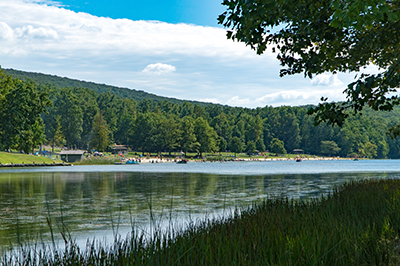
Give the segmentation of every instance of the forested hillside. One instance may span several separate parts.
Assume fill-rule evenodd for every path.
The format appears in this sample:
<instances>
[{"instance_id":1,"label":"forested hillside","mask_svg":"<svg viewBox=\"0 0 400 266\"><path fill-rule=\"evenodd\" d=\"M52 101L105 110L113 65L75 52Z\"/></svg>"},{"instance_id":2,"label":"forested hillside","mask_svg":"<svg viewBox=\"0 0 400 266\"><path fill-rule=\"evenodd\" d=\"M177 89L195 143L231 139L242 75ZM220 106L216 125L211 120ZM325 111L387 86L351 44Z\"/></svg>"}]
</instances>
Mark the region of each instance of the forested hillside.
<instances>
[{"instance_id":1,"label":"forested hillside","mask_svg":"<svg viewBox=\"0 0 400 266\"><path fill-rule=\"evenodd\" d=\"M110 92L100 93L88 88L74 87L61 87L48 84L35 84L18 80L3 74L0 80L0 145L3 150L10 148L29 151L41 142L59 146L64 145L74 148L105 150L108 145L115 143L127 145L137 151L165 152L172 151L195 152L202 153L206 151L215 152L229 150L235 152L246 151L251 152L268 150L281 153L291 152L295 149L302 149L308 154L351 156L364 156L378 158L400 158L400 141L386 136L387 128L400 123L400 107L391 112L375 112L371 110L365 111L362 116L350 117L342 128L329 126L325 124L314 127L312 116L307 115L307 107L267 107L252 109L208 104L204 106L187 102L173 102L166 100L143 99L137 100Z\"/></svg>"},{"instance_id":2,"label":"forested hillside","mask_svg":"<svg viewBox=\"0 0 400 266\"><path fill-rule=\"evenodd\" d=\"M73 88L77 87L82 88L86 88L92 90L97 93L104 93L109 92L123 98L129 98L134 99L139 101L143 99L147 99L155 101L160 101L167 100L174 103L183 103L184 101L178 99L159 96L142 91L133 89L123 88L90 82L77 80L58 76L39 73L21 71L12 69L3 69L4 73L13 77L13 78L17 78L23 81L34 81L35 83L44 85L49 84L58 88L64 88L68 87ZM209 105L209 103L198 102L194 101L189 101L189 102L203 106Z\"/></svg>"}]
</instances>

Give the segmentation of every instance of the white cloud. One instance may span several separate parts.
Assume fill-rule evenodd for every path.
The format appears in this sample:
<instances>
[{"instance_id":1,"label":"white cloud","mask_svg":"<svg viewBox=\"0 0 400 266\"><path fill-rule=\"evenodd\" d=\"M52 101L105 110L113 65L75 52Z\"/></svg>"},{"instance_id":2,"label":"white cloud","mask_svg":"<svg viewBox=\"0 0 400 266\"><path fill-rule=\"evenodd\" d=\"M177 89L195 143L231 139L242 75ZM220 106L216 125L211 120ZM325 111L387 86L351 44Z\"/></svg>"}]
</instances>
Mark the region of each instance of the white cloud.
<instances>
[{"instance_id":1,"label":"white cloud","mask_svg":"<svg viewBox=\"0 0 400 266\"><path fill-rule=\"evenodd\" d=\"M248 106L251 102L252 101L248 98L242 99L239 98L239 96L235 96L231 98L227 101L227 103L225 104L232 106Z\"/></svg>"},{"instance_id":2,"label":"white cloud","mask_svg":"<svg viewBox=\"0 0 400 266\"><path fill-rule=\"evenodd\" d=\"M295 90L289 90L285 91L277 92L265 95L257 99L256 100L256 101L261 102L271 102L269 103L284 102L293 101L300 100L300 101L308 99L311 97L314 97L312 92L299 91Z\"/></svg>"},{"instance_id":3,"label":"white cloud","mask_svg":"<svg viewBox=\"0 0 400 266\"><path fill-rule=\"evenodd\" d=\"M208 103L221 104L221 103L218 99L214 98L203 98L201 99L197 99L197 101L205 102Z\"/></svg>"},{"instance_id":4,"label":"white cloud","mask_svg":"<svg viewBox=\"0 0 400 266\"><path fill-rule=\"evenodd\" d=\"M315 86L339 86L343 85L343 81L342 83L336 75L325 73L324 73L317 76L312 79L311 84Z\"/></svg>"},{"instance_id":5,"label":"white cloud","mask_svg":"<svg viewBox=\"0 0 400 266\"><path fill-rule=\"evenodd\" d=\"M60 3L62 2L50 0L25 0L26 3L32 3L39 4L50 5L59 7L60 6L64 6Z\"/></svg>"},{"instance_id":6,"label":"white cloud","mask_svg":"<svg viewBox=\"0 0 400 266\"><path fill-rule=\"evenodd\" d=\"M93 32L98 33L102 31L101 28L94 26L81 25L80 28L82 30L89 32Z\"/></svg>"},{"instance_id":7,"label":"white cloud","mask_svg":"<svg viewBox=\"0 0 400 266\"><path fill-rule=\"evenodd\" d=\"M21 28L16 28L15 31L15 35L20 38L28 38L47 39L57 39L58 35L56 31L50 28L38 27L36 28L31 25L28 25Z\"/></svg>"},{"instance_id":8,"label":"white cloud","mask_svg":"<svg viewBox=\"0 0 400 266\"><path fill-rule=\"evenodd\" d=\"M256 102L261 103L265 103L269 105L275 106L284 105L302 105L319 103L321 96L327 97L331 101L337 101L344 100L344 97L342 93L342 89L333 89L331 90L288 90L267 94L261 97L256 99Z\"/></svg>"},{"instance_id":9,"label":"white cloud","mask_svg":"<svg viewBox=\"0 0 400 266\"><path fill-rule=\"evenodd\" d=\"M74 53L89 49L98 51L103 54L117 51L121 54L125 53L132 54L139 53L143 55L170 55L168 54L225 58L229 59L233 56L256 56L253 52L243 44L227 41L224 29L184 24L172 24L156 21L134 21L126 19L115 19L93 16L86 13L78 13L53 5L49 6L36 3L45 1L31 1L27 2L20 0L0 0L0 18L21 35L27 35L37 37L54 38L58 36L63 42L54 44L59 50L70 51ZM77 28L90 33L92 35L78 34ZM40 46L23 47L26 49L34 47L40 50Z\"/></svg>"},{"instance_id":10,"label":"white cloud","mask_svg":"<svg viewBox=\"0 0 400 266\"><path fill-rule=\"evenodd\" d=\"M156 63L154 64L150 64L145 67L142 71L142 73L148 74L161 75L168 74L176 71L176 69L174 66L166 64L160 63Z\"/></svg>"},{"instance_id":11,"label":"white cloud","mask_svg":"<svg viewBox=\"0 0 400 266\"><path fill-rule=\"evenodd\" d=\"M6 23L4 22L0 22L0 40L8 40L12 38L14 34L14 32L12 28Z\"/></svg>"},{"instance_id":12,"label":"white cloud","mask_svg":"<svg viewBox=\"0 0 400 266\"><path fill-rule=\"evenodd\" d=\"M343 91L343 82L347 82L344 76L320 75L311 81L304 79L302 75L279 78L279 63L276 59L276 55L267 50L266 54L260 56L243 44L227 40L225 29L184 24L172 24L156 21L134 21L126 19L114 19L94 16L86 13L77 13L60 6L57 1L0 0L0 65L5 68L11 68L34 72L39 72L123 87L133 88L162 96L250 107L285 104L290 105L317 103L322 95L329 96L325 91ZM334 92L331 100L339 98Z\"/></svg>"}]
</instances>

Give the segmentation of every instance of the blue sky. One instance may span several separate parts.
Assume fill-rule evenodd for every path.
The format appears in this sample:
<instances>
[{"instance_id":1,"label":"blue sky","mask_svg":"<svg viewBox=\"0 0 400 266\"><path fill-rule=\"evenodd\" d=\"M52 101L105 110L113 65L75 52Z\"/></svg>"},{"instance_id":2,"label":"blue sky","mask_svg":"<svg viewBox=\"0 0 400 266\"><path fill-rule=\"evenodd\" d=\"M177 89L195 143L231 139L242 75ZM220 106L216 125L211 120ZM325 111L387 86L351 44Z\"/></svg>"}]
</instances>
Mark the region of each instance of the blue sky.
<instances>
[{"instance_id":1,"label":"blue sky","mask_svg":"<svg viewBox=\"0 0 400 266\"><path fill-rule=\"evenodd\" d=\"M206 26L218 26L217 21L218 15L224 12L224 8L221 4L222 0L148 0L141 1L137 0L108 1L104 0L61 0L60 3L69 9L78 12L85 12L97 16L109 17L115 19L125 18L133 20L156 20L171 23L188 23Z\"/></svg>"},{"instance_id":2,"label":"blue sky","mask_svg":"<svg viewBox=\"0 0 400 266\"><path fill-rule=\"evenodd\" d=\"M226 29L217 24L217 17L225 10L218 0L163 0L130 1L78 0L0 0L0 67L48 74L145 91L157 95L181 99L210 102L233 106L254 107L290 105L294 106L318 103L322 95L332 100L344 100L343 91L354 75L344 74L335 75L323 74L311 80L299 75L280 78L279 73L280 66L275 54L268 50L261 57L242 43L234 42L226 39Z\"/></svg>"}]
</instances>

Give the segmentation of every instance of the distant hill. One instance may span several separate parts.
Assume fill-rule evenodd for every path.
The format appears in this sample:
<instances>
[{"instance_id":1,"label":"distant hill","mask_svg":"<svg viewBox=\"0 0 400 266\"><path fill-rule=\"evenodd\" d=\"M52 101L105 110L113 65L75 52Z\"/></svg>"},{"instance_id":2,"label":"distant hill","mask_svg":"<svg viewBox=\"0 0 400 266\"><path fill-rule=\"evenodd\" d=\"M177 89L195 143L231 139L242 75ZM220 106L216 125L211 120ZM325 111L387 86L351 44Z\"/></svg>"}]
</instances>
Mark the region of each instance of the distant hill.
<instances>
[{"instance_id":1,"label":"distant hill","mask_svg":"<svg viewBox=\"0 0 400 266\"><path fill-rule=\"evenodd\" d=\"M170 102L175 103L181 104L185 102L185 100L181 100L173 98L164 97L138 90L117 87L103 84L99 84L92 82L83 81L72 79L65 77L61 77L53 75L31 72L27 72L18 70L10 69L3 69L4 73L13 77L24 81L31 80L37 83L42 84L50 84L56 87L62 88L69 87L75 87L86 88L94 91L97 93L102 93L109 92L123 98L129 98L134 99L138 101L145 99L152 100L157 102L166 100ZM204 107L209 105L213 105L212 103L208 103L195 101L187 101L193 104L197 104Z\"/></svg>"}]
</instances>

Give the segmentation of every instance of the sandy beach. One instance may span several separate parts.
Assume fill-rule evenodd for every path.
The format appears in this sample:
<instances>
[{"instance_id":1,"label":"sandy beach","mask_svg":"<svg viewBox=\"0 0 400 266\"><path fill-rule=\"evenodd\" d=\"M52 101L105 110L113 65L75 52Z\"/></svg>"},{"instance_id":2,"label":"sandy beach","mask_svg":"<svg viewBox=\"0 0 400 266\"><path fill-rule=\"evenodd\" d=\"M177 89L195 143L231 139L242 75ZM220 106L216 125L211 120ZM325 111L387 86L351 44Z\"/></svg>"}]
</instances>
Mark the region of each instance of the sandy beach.
<instances>
[{"instance_id":1,"label":"sandy beach","mask_svg":"<svg viewBox=\"0 0 400 266\"><path fill-rule=\"evenodd\" d=\"M309 157L287 158L273 158L267 157L269 158L251 158L229 159L225 160L219 161L221 160L212 161L204 159L188 159L188 163L192 163L211 162L253 162L260 161L258 162L273 161L295 161L299 158L303 161L318 161L349 160L353 160L353 158L330 157ZM128 158L123 161L125 162L129 160L139 160L139 163L177 163L177 162L182 160L183 159L177 158L172 159L166 158L142 158L138 159L132 158Z\"/></svg>"}]
</instances>

